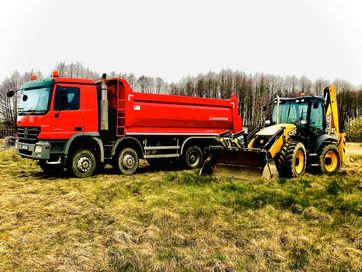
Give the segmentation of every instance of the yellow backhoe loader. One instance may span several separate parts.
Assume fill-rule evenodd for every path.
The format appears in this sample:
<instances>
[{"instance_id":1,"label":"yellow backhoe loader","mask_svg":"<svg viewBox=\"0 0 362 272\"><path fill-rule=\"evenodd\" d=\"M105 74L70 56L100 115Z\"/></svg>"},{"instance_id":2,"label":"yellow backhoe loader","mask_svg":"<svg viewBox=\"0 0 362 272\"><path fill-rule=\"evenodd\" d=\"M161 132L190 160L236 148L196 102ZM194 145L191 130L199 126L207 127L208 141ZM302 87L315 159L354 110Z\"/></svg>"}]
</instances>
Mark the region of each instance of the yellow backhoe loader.
<instances>
[{"instance_id":1,"label":"yellow backhoe loader","mask_svg":"<svg viewBox=\"0 0 362 272\"><path fill-rule=\"evenodd\" d=\"M337 102L335 85L324 88L324 97L316 96L302 96L294 98L274 98L271 119L265 121L266 126L262 128L257 128L249 134L242 133L218 135L217 139L220 145L211 146L207 148L208 156L200 170L200 174L210 174L217 170L223 169L223 173L236 173L248 169L258 169L263 172L263 177L269 178L276 175L289 178L301 175L308 169L313 169L326 174L335 173L346 160L345 149L345 133L341 133L339 127Z\"/></svg>"}]
</instances>

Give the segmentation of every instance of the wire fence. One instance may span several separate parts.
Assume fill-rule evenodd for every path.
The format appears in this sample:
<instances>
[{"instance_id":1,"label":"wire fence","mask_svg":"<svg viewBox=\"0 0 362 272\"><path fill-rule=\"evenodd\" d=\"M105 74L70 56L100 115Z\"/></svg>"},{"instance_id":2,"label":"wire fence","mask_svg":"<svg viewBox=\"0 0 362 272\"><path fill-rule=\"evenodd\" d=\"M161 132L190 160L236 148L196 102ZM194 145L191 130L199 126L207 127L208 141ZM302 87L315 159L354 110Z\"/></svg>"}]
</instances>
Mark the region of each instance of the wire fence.
<instances>
[{"instance_id":1,"label":"wire fence","mask_svg":"<svg viewBox=\"0 0 362 272\"><path fill-rule=\"evenodd\" d=\"M4 138L8 136L16 136L16 128L14 127L9 127L1 129L0 130L0 138Z\"/></svg>"}]
</instances>

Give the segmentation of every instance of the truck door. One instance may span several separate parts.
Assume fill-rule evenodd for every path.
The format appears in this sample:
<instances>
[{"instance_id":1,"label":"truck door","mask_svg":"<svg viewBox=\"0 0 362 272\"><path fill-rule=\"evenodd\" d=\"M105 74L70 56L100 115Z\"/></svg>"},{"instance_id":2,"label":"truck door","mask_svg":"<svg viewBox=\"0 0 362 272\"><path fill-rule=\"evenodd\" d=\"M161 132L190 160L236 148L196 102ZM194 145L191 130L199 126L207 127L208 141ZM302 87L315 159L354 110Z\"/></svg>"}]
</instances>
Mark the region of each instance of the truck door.
<instances>
[{"instance_id":1,"label":"truck door","mask_svg":"<svg viewBox=\"0 0 362 272\"><path fill-rule=\"evenodd\" d=\"M68 84L63 85L56 85L55 89L54 104L53 111L54 109L53 120L50 126L53 126L53 131L55 138L60 139L69 139L73 134L78 133L83 131L83 121L81 107L81 101L80 97L81 93L81 87Z\"/></svg>"}]
</instances>

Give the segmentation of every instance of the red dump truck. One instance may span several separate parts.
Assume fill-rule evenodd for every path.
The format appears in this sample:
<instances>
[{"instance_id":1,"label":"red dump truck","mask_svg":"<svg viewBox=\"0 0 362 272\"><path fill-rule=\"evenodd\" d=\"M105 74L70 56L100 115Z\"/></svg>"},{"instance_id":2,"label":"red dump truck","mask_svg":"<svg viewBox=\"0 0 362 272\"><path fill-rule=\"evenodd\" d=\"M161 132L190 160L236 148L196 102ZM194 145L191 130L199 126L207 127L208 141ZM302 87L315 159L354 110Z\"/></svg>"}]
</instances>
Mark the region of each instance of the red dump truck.
<instances>
[{"instance_id":1,"label":"red dump truck","mask_svg":"<svg viewBox=\"0 0 362 272\"><path fill-rule=\"evenodd\" d=\"M35 78L31 81L27 82L20 88L21 96L17 119L18 139L16 143L17 151L21 156L38 160L41 167L45 172L63 171L65 169L77 177L88 177L109 162L122 174L132 174L138 169L139 159L145 159L152 165L164 164L171 160L182 164L189 169L201 166L204 156L204 147L212 144L215 135L229 132L234 133L242 130L242 120L238 113L237 100L236 96L226 100L169 95L138 93L133 91L125 79L117 78L106 79L105 74L101 81L60 77L54 72L53 77L39 80Z\"/></svg>"}]
</instances>

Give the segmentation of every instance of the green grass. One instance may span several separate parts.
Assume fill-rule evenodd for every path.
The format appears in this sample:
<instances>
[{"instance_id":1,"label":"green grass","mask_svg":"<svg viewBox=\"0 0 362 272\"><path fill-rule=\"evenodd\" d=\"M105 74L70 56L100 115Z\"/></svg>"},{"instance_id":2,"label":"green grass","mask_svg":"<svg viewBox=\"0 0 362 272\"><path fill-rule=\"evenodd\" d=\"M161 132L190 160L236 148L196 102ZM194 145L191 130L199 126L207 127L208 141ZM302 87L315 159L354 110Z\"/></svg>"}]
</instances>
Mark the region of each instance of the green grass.
<instances>
[{"instance_id":1,"label":"green grass","mask_svg":"<svg viewBox=\"0 0 362 272\"><path fill-rule=\"evenodd\" d=\"M145 171L133 176L114 175L110 169L106 169L106 173L85 179L45 176L36 164L15 156L12 150L0 151L0 271L227 271L362 271L362 245L362 160L356 158L351 165L336 176L318 176L306 175L300 178L285 180L244 180L210 177L198 177L195 171L154 172Z\"/></svg>"}]
</instances>

